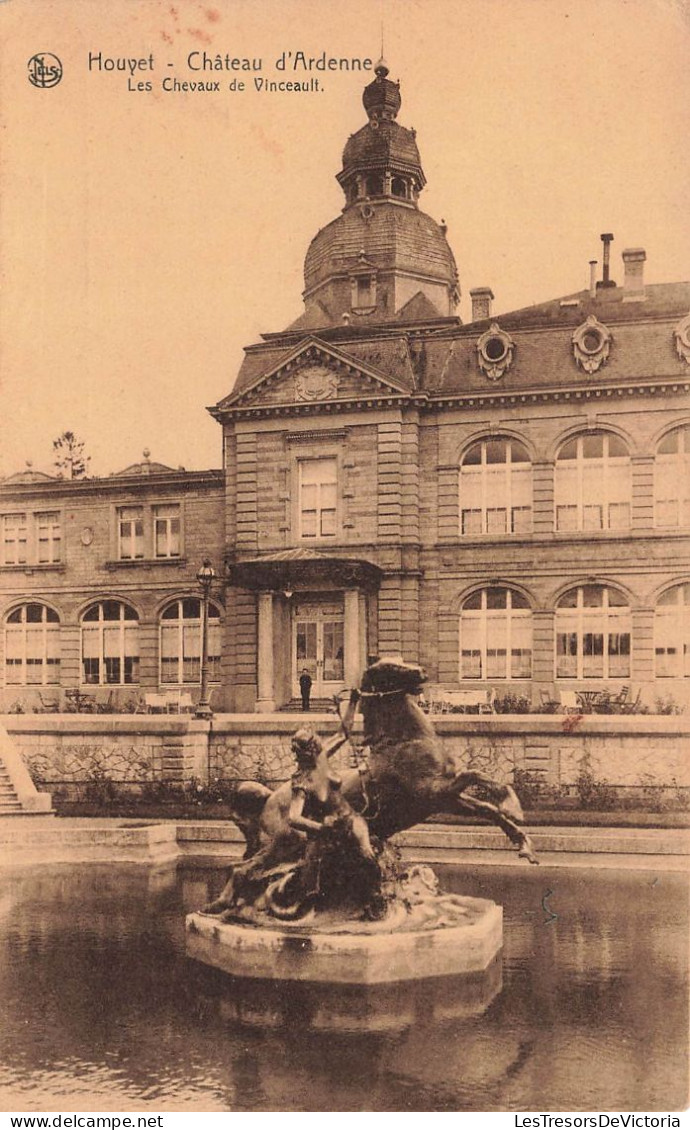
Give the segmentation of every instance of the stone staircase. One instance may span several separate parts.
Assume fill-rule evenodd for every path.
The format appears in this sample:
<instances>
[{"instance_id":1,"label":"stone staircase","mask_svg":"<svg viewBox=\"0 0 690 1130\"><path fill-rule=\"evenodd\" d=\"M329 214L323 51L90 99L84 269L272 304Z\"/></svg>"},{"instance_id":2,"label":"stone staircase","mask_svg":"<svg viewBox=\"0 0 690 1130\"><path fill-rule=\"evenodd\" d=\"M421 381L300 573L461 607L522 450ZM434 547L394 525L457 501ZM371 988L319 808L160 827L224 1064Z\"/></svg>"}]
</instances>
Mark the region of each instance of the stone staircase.
<instances>
[{"instance_id":1,"label":"stone staircase","mask_svg":"<svg viewBox=\"0 0 690 1130\"><path fill-rule=\"evenodd\" d=\"M311 698L310 703L309 714L335 714L336 712L333 700L332 698ZM279 708L281 713L303 713L301 698L294 698Z\"/></svg>"},{"instance_id":2,"label":"stone staircase","mask_svg":"<svg viewBox=\"0 0 690 1130\"><path fill-rule=\"evenodd\" d=\"M0 818L39 814L47 814L52 812L52 803L50 793L38 792L18 750L4 726L0 723Z\"/></svg>"},{"instance_id":3,"label":"stone staircase","mask_svg":"<svg viewBox=\"0 0 690 1130\"><path fill-rule=\"evenodd\" d=\"M4 763L0 760L0 816L13 814L22 812L22 806L15 788L10 777L9 773L5 767Z\"/></svg>"}]
</instances>

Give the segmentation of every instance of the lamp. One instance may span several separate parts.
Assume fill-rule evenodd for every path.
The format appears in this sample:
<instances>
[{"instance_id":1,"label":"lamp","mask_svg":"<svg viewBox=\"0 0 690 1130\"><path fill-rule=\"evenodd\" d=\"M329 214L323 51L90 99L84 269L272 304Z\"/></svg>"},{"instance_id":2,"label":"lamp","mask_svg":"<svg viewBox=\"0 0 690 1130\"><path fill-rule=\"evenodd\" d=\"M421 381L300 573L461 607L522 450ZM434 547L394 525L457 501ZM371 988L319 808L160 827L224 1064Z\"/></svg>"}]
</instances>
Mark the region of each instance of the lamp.
<instances>
[{"instance_id":1,"label":"lamp","mask_svg":"<svg viewBox=\"0 0 690 1130\"><path fill-rule=\"evenodd\" d=\"M210 559L205 558L195 577L202 591L201 614L201 685L199 702L195 712L197 718L210 720L213 714L209 700L208 627L208 620L209 598L211 586L216 577L216 573L212 566Z\"/></svg>"}]
</instances>

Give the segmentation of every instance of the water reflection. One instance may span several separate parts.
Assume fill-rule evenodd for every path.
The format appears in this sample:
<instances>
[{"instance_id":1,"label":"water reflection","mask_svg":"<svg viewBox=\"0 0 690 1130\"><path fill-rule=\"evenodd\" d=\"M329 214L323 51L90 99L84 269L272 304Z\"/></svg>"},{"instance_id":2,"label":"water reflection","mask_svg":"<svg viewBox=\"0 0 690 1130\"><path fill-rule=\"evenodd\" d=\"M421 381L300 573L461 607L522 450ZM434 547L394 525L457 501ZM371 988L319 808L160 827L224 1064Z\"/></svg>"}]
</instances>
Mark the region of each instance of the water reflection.
<instances>
[{"instance_id":1,"label":"water reflection","mask_svg":"<svg viewBox=\"0 0 690 1130\"><path fill-rule=\"evenodd\" d=\"M446 889L493 899L504 905L504 953L485 977L457 984L445 980L364 990L238 982L185 958L183 918L217 891L223 879L220 871L95 864L5 871L0 912L0 1088L7 1110L78 1109L387 1111L612 1109L667 1110L684 1106L687 1089L687 969L688 891L684 875L551 869L438 869ZM547 905L557 917L548 920L542 902L546 889L552 889Z\"/></svg>"}]
</instances>

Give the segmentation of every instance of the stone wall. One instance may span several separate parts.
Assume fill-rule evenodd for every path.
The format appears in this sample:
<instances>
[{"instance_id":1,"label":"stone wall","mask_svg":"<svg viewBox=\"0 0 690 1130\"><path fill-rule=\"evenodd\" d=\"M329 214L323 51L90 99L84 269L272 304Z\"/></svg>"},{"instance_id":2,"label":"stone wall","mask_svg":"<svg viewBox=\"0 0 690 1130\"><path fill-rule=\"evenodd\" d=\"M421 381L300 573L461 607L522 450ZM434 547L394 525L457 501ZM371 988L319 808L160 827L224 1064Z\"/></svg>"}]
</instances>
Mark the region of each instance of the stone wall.
<instances>
[{"instance_id":1,"label":"stone wall","mask_svg":"<svg viewBox=\"0 0 690 1130\"><path fill-rule=\"evenodd\" d=\"M232 778L255 778L272 783L288 778L292 769L289 738L301 721L294 715L215 715L211 726L188 716L86 716L64 715L4 716L3 721L33 778L49 788L51 783L85 781L101 775L120 781L135 781ZM574 716L529 715L457 716L434 719L438 736L462 765L482 770L499 779L509 781L517 767L536 773L549 784L573 784L585 759L593 775L612 784L629 787L649 783L690 787L690 721L684 716ZM323 737L335 732L338 724L334 716L314 716L310 723ZM351 761L347 745L338 756L343 767Z\"/></svg>"}]
</instances>

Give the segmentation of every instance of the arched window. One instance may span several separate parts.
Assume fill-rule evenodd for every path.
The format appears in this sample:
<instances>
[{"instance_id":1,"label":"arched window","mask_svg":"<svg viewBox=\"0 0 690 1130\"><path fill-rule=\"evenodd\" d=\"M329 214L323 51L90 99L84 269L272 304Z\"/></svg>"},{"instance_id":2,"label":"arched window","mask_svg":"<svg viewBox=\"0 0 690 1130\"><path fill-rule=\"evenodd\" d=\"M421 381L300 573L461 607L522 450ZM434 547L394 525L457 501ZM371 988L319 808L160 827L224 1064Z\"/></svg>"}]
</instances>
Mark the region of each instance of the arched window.
<instances>
[{"instance_id":1,"label":"arched window","mask_svg":"<svg viewBox=\"0 0 690 1130\"><path fill-rule=\"evenodd\" d=\"M655 525L669 527L690 526L690 424L668 432L659 443L656 454L654 479L655 487Z\"/></svg>"},{"instance_id":2,"label":"arched window","mask_svg":"<svg viewBox=\"0 0 690 1130\"><path fill-rule=\"evenodd\" d=\"M384 190L383 177L379 175L373 174L367 177L366 182L366 192L368 196L378 196L382 195Z\"/></svg>"},{"instance_id":3,"label":"arched window","mask_svg":"<svg viewBox=\"0 0 690 1130\"><path fill-rule=\"evenodd\" d=\"M529 679L531 675L532 637L532 616L528 602L522 594L504 587L491 587L475 592L463 602L460 619L460 679L504 680Z\"/></svg>"},{"instance_id":4,"label":"arched window","mask_svg":"<svg viewBox=\"0 0 690 1130\"><path fill-rule=\"evenodd\" d=\"M610 433L593 431L567 440L558 451L555 469L555 499L556 531L584 531L626 529L630 527L631 501L631 478L629 454L625 445L619 437Z\"/></svg>"},{"instance_id":5,"label":"arched window","mask_svg":"<svg viewBox=\"0 0 690 1130\"><path fill-rule=\"evenodd\" d=\"M484 439L473 444L463 458L460 470L460 527L462 535L530 533L532 524L532 468L526 447L516 440L498 437Z\"/></svg>"},{"instance_id":6,"label":"arched window","mask_svg":"<svg viewBox=\"0 0 690 1130\"><path fill-rule=\"evenodd\" d=\"M21 605L9 613L5 622L5 680L8 685L35 685L58 684L60 680L60 627L58 613L42 603L32 602Z\"/></svg>"},{"instance_id":7,"label":"arched window","mask_svg":"<svg viewBox=\"0 0 690 1130\"><path fill-rule=\"evenodd\" d=\"M392 179L391 189L392 195L396 197L405 199L408 195L407 184L403 178L397 177Z\"/></svg>"},{"instance_id":8,"label":"arched window","mask_svg":"<svg viewBox=\"0 0 690 1130\"><path fill-rule=\"evenodd\" d=\"M559 601L556 610L556 677L577 679L598 678L630 678L631 613L624 597L614 589L599 585L587 584L569 590Z\"/></svg>"},{"instance_id":9,"label":"arched window","mask_svg":"<svg viewBox=\"0 0 690 1130\"><path fill-rule=\"evenodd\" d=\"M199 684L201 674L201 601L197 598L182 598L167 605L160 616L160 655L161 659L160 678L161 684ZM220 682L221 639L220 612L217 606L210 601L208 611L208 648L209 682Z\"/></svg>"},{"instance_id":10,"label":"arched window","mask_svg":"<svg viewBox=\"0 0 690 1130\"><path fill-rule=\"evenodd\" d=\"M668 590L659 598L655 612L654 644L655 648L655 677L660 678L690 678L690 584L685 583L676 586Z\"/></svg>"},{"instance_id":11,"label":"arched window","mask_svg":"<svg viewBox=\"0 0 690 1130\"><path fill-rule=\"evenodd\" d=\"M138 616L135 610L127 604L112 600L105 600L90 606L82 617L81 627L83 680L85 684L117 685L138 683L139 674Z\"/></svg>"}]
</instances>

